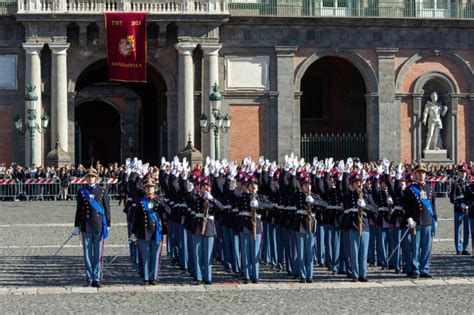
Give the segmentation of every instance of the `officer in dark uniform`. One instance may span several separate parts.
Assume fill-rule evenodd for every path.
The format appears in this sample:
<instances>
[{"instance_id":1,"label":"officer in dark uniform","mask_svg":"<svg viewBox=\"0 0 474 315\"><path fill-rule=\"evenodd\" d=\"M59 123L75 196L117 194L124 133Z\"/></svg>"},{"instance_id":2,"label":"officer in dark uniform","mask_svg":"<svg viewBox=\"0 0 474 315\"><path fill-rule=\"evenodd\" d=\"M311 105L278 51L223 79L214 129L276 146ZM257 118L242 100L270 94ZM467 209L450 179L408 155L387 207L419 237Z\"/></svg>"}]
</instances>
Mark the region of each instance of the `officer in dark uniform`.
<instances>
[{"instance_id":1,"label":"officer in dark uniform","mask_svg":"<svg viewBox=\"0 0 474 315\"><path fill-rule=\"evenodd\" d=\"M130 240L138 243L138 248L140 252L142 263L143 276L145 285L156 285L159 280L159 263L161 254L162 242L162 225L163 201L155 195L156 182L151 178L147 178L143 183L145 194L138 202L134 211L133 228Z\"/></svg>"},{"instance_id":2,"label":"officer in dark uniform","mask_svg":"<svg viewBox=\"0 0 474 315\"><path fill-rule=\"evenodd\" d=\"M104 241L107 237L111 221L110 212L109 197L106 190L96 184L98 177L97 171L91 167L86 176L87 186L79 190L77 197L77 204L74 228L72 233L75 235L82 233L83 248L86 277L86 286L101 287L100 281L101 279L102 256L104 245Z\"/></svg>"},{"instance_id":3,"label":"officer in dark uniform","mask_svg":"<svg viewBox=\"0 0 474 315\"><path fill-rule=\"evenodd\" d=\"M465 193L465 201L466 201L469 208L468 213L471 235L471 241L474 248L474 182L471 182L467 187ZM470 257L474 259L474 255Z\"/></svg>"},{"instance_id":4,"label":"officer in dark uniform","mask_svg":"<svg viewBox=\"0 0 474 315\"><path fill-rule=\"evenodd\" d=\"M436 213L435 194L431 185L425 182L426 172L426 166L423 164L417 164L414 170L416 181L409 186L405 194L405 203L407 220L408 224L411 229L416 228L416 232L412 232L412 264L413 268L412 273L407 273L407 276L414 278L422 277L423 278L429 278L433 277L429 273L429 263L430 259L432 238L436 231L437 214Z\"/></svg>"},{"instance_id":5,"label":"officer in dark uniform","mask_svg":"<svg viewBox=\"0 0 474 315\"><path fill-rule=\"evenodd\" d=\"M454 206L454 220L455 224L454 233L455 250L457 255L471 255L468 250L469 238L469 219L468 212L469 208L465 198L465 192L466 188L470 183L467 178L467 166L462 164L458 166L458 179L452 182L450 194L450 201ZM461 227L463 230L463 241L461 245L461 238L460 240L461 231Z\"/></svg>"}]
</instances>

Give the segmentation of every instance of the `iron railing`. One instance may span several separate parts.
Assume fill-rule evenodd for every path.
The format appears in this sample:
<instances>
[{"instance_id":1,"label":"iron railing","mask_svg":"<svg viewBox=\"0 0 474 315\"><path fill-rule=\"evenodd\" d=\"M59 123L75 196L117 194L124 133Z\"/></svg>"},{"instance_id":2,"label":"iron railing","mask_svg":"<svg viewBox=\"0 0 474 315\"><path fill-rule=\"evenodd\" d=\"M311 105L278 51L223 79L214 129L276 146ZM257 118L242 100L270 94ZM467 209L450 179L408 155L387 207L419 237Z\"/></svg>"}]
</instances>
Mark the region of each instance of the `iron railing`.
<instances>
[{"instance_id":1,"label":"iron railing","mask_svg":"<svg viewBox=\"0 0 474 315\"><path fill-rule=\"evenodd\" d=\"M0 16L6 16L15 14L17 11L17 1L13 0L0 0Z\"/></svg>"},{"instance_id":2,"label":"iron railing","mask_svg":"<svg viewBox=\"0 0 474 315\"><path fill-rule=\"evenodd\" d=\"M264 16L287 17L352 17L375 18L402 18L425 19L474 19L474 4L466 4L459 1L452 2L448 0L420 0L413 1L355 0L229 0L228 8L231 15L236 16L250 16L255 17Z\"/></svg>"},{"instance_id":3,"label":"iron railing","mask_svg":"<svg viewBox=\"0 0 474 315\"><path fill-rule=\"evenodd\" d=\"M348 157L358 157L363 161L367 161L367 135L363 133L318 133L316 134L305 134L301 136L301 154L305 159L307 161L311 161L315 157L332 157L336 159L345 159Z\"/></svg>"}]
</instances>

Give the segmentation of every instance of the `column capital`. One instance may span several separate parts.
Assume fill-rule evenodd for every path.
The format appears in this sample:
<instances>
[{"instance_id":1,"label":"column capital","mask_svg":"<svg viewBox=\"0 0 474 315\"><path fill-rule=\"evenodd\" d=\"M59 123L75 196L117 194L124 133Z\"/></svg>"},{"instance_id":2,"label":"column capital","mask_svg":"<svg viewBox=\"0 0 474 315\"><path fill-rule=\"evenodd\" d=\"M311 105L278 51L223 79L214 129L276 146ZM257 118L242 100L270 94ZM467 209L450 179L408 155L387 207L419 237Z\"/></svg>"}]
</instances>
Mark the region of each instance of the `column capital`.
<instances>
[{"instance_id":1,"label":"column capital","mask_svg":"<svg viewBox=\"0 0 474 315\"><path fill-rule=\"evenodd\" d=\"M203 51L204 55L218 55L219 50L222 48L222 45L217 43L202 43L204 44L200 44L200 46Z\"/></svg>"},{"instance_id":2,"label":"column capital","mask_svg":"<svg viewBox=\"0 0 474 315\"><path fill-rule=\"evenodd\" d=\"M177 49L179 54L186 55L190 55L197 45L196 43L186 42L181 42L174 45L175 49Z\"/></svg>"},{"instance_id":3,"label":"column capital","mask_svg":"<svg viewBox=\"0 0 474 315\"><path fill-rule=\"evenodd\" d=\"M375 49L377 53L379 58L394 58L395 54L399 51L399 48L387 47L380 47Z\"/></svg>"},{"instance_id":4,"label":"column capital","mask_svg":"<svg viewBox=\"0 0 474 315\"><path fill-rule=\"evenodd\" d=\"M277 57L293 57L298 48L298 46L275 46L275 50Z\"/></svg>"},{"instance_id":5,"label":"column capital","mask_svg":"<svg viewBox=\"0 0 474 315\"><path fill-rule=\"evenodd\" d=\"M44 43L23 43L22 45L25 50L27 54L39 54L42 49L44 45Z\"/></svg>"},{"instance_id":6,"label":"column capital","mask_svg":"<svg viewBox=\"0 0 474 315\"><path fill-rule=\"evenodd\" d=\"M67 53L67 49L69 48L70 44L68 43L51 43L48 45L54 55L66 55Z\"/></svg>"}]
</instances>

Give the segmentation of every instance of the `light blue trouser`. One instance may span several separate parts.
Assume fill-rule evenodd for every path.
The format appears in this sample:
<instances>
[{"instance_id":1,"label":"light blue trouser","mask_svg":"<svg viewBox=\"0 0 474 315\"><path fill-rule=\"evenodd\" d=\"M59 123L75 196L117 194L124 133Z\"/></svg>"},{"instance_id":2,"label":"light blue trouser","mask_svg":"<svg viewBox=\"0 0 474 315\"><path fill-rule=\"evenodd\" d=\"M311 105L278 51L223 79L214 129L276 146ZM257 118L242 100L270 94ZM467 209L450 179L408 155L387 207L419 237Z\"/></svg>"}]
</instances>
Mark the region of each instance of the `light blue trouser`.
<instances>
[{"instance_id":1,"label":"light blue trouser","mask_svg":"<svg viewBox=\"0 0 474 315\"><path fill-rule=\"evenodd\" d=\"M276 267L277 265L278 254L276 253L278 252L277 247L277 228L275 224L269 223L269 236L270 256L270 261L272 265L272 266Z\"/></svg>"},{"instance_id":2,"label":"light blue trouser","mask_svg":"<svg viewBox=\"0 0 474 315\"><path fill-rule=\"evenodd\" d=\"M212 282L212 253L213 249L214 237L212 236L203 236L199 234L193 234L194 261L195 269L195 277L197 281L205 281Z\"/></svg>"},{"instance_id":3,"label":"light blue trouser","mask_svg":"<svg viewBox=\"0 0 474 315\"><path fill-rule=\"evenodd\" d=\"M179 262L181 267L185 269L188 269L188 263L189 259L187 249L187 242L188 242L186 230L184 228L182 224L178 225L178 230L180 235L179 248Z\"/></svg>"},{"instance_id":4,"label":"light blue trouser","mask_svg":"<svg viewBox=\"0 0 474 315\"><path fill-rule=\"evenodd\" d=\"M316 255L317 261L319 265L324 265L325 263L325 243L324 239L326 231L325 230L325 226L322 224L318 222L317 224L315 236L316 238L315 246L316 244Z\"/></svg>"},{"instance_id":5,"label":"light blue trouser","mask_svg":"<svg viewBox=\"0 0 474 315\"><path fill-rule=\"evenodd\" d=\"M194 258L193 243L193 239L191 231L185 228L187 240L187 254L189 259L188 260L188 270L190 274L194 277L195 270L194 263Z\"/></svg>"},{"instance_id":6,"label":"light blue trouser","mask_svg":"<svg viewBox=\"0 0 474 315\"><path fill-rule=\"evenodd\" d=\"M231 229L232 245L232 268L233 272L237 273L241 272L241 262L240 243L240 237L238 232L237 232L233 229Z\"/></svg>"},{"instance_id":7,"label":"light blue trouser","mask_svg":"<svg viewBox=\"0 0 474 315\"><path fill-rule=\"evenodd\" d=\"M387 260L388 241L389 233L389 229L378 226L377 227L377 256L381 257L378 261L382 264L382 267L388 267Z\"/></svg>"},{"instance_id":8,"label":"light blue trouser","mask_svg":"<svg viewBox=\"0 0 474 315\"><path fill-rule=\"evenodd\" d=\"M266 222L262 222L263 227L262 242L262 247L260 257L265 263L269 263L270 261L270 256L269 237L269 232L268 223Z\"/></svg>"},{"instance_id":9,"label":"light blue trouser","mask_svg":"<svg viewBox=\"0 0 474 315\"><path fill-rule=\"evenodd\" d=\"M455 248L457 252L465 251L468 249L469 239L469 229L470 231L469 224L469 218L467 214L460 213L455 211L454 216L454 236ZM461 242L461 225L463 229L463 241L461 245Z\"/></svg>"},{"instance_id":10,"label":"light blue trouser","mask_svg":"<svg viewBox=\"0 0 474 315\"><path fill-rule=\"evenodd\" d=\"M286 269L289 273L293 273L294 269L293 270L293 265L291 244L291 231L288 227L284 227L284 242L285 246L284 249L285 255Z\"/></svg>"},{"instance_id":11,"label":"light blue trouser","mask_svg":"<svg viewBox=\"0 0 474 315\"><path fill-rule=\"evenodd\" d=\"M426 226L416 226L416 235L412 234L413 268L412 272L415 274L429 274L429 262L431 253L432 233L432 228L431 224Z\"/></svg>"},{"instance_id":12,"label":"light blue trouser","mask_svg":"<svg viewBox=\"0 0 474 315\"><path fill-rule=\"evenodd\" d=\"M290 235L290 260L291 262L293 275L297 276L298 274L298 265L297 248L297 244L296 231L292 230L293 229L288 229L288 231Z\"/></svg>"},{"instance_id":13,"label":"light blue trouser","mask_svg":"<svg viewBox=\"0 0 474 315\"><path fill-rule=\"evenodd\" d=\"M391 236L390 240L391 246L389 246L390 250L388 254L389 255L393 254L393 255L389 262L389 266L393 266L396 270L400 270L401 268L401 263L400 256L402 244L397 248L398 244L400 243L401 235L402 237L402 232L400 227L393 227L391 230ZM396 247L397 249L395 250Z\"/></svg>"},{"instance_id":14,"label":"light blue trouser","mask_svg":"<svg viewBox=\"0 0 474 315\"><path fill-rule=\"evenodd\" d=\"M329 248L329 252L328 259L332 259L330 261L330 268L331 266L333 272L337 272L339 270L340 254L340 231L339 227L336 227L331 225L330 224L328 233L329 235L328 244Z\"/></svg>"},{"instance_id":15,"label":"light blue trouser","mask_svg":"<svg viewBox=\"0 0 474 315\"><path fill-rule=\"evenodd\" d=\"M340 270L344 272L349 275L351 274L351 258L350 245L351 247L350 238L350 234L348 230L340 230L340 242L342 250L341 249L342 253L340 260Z\"/></svg>"},{"instance_id":16,"label":"light blue trouser","mask_svg":"<svg viewBox=\"0 0 474 315\"><path fill-rule=\"evenodd\" d=\"M82 233L83 249L86 277L86 281L100 281L101 277L101 267L102 259L103 243L102 232L98 233Z\"/></svg>"},{"instance_id":17,"label":"light blue trouser","mask_svg":"<svg viewBox=\"0 0 474 315\"><path fill-rule=\"evenodd\" d=\"M471 238L472 251L474 252L474 218L470 218L469 220L470 224Z\"/></svg>"},{"instance_id":18,"label":"light blue trouser","mask_svg":"<svg viewBox=\"0 0 474 315\"><path fill-rule=\"evenodd\" d=\"M314 253L314 239L315 239L313 234L301 233L296 233L296 236L298 248L298 256L299 276L303 279L313 279Z\"/></svg>"},{"instance_id":19,"label":"light blue trouser","mask_svg":"<svg viewBox=\"0 0 474 315\"><path fill-rule=\"evenodd\" d=\"M351 274L353 279L364 278L366 277L367 263L368 250L369 240L369 231L362 231L360 236L358 230L350 229L349 233L350 243L351 269Z\"/></svg>"},{"instance_id":20,"label":"light blue trouser","mask_svg":"<svg viewBox=\"0 0 474 315\"><path fill-rule=\"evenodd\" d=\"M254 240L251 233L240 233L240 238L242 258L242 265L244 277L246 279L259 279L259 252L261 240L261 234L256 234L256 240Z\"/></svg>"},{"instance_id":21,"label":"light blue trouser","mask_svg":"<svg viewBox=\"0 0 474 315\"><path fill-rule=\"evenodd\" d=\"M232 240L232 235L231 228L227 226L222 226L223 232L224 262L225 267L230 268L232 265L232 244L231 246Z\"/></svg>"},{"instance_id":22,"label":"light blue trouser","mask_svg":"<svg viewBox=\"0 0 474 315\"><path fill-rule=\"evenodd\" d=\"M371 264L375 264L375 260L376 254L375 256L376 248L376 226L374 225L369 225L369 243L368 258L368 262Z\"/></svg>"},{"instance_id":23,"label":"light blue trouser","mask_svg":"<svg viewBox=\"0 0 474 315\"><path fill-rule=\"evenodd\" d=\"M159 264L161 253L161 243L156 244L154 240L149 241L141 239L138 239L138 245L142 257L143 269L143 277L145 281L155 281L159 279Z\"/></svg>"}]
</instances>

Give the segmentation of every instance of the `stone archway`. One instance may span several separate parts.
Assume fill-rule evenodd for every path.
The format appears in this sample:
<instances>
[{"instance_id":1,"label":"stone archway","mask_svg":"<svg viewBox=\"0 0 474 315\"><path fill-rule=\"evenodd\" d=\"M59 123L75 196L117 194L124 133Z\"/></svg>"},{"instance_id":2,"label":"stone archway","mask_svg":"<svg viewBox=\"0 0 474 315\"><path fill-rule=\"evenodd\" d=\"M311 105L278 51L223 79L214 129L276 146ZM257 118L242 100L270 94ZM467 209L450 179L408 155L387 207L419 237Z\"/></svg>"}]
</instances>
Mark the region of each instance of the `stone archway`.
<instances>
[{"instance_id":1,"label":"stone archway","mask_svg":"<svg viewBox=\"0 0 474 315\"><path fill-rule=\"evenodd\" d=\"M166 129L168 116L167 107L167 84L164 78L154 67L148 64L147 71L148 83L134 83L108 82L108 67L106 59L100 59L86 67L79 75L75 75L75 82L70 84L76 90L75 101L76 105L84 100L108 100L116 106L122 118L119 137L121 144L121 152L116 162L123 162L125 158L137 156L145 161L155 164L159 163L160 157L167 154L167 132L159 127L163 125Z\"/></svg>"},{"instance_id":2,"label":"stone archway","mask_svg":"<svg viewBox=\"0 0 474 315\"><path fill-rule=\"evenodd\" d=\"M302 94L300 101L302 144L302 152L311 151L318 151L307 154L308 158L317 153L338 158L344 158L348 156L358 156L363 159L368 159L368 141L373 136L368 127L367 115L368 107L367 95L372 96L377 93L377 80L374 72L362 57L352 52L338 51L323 51L310 56L299 66L295 76L295 90ZM372 111L375 106L371 106Z\"/></svg>"}]
</instances>

